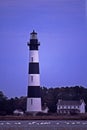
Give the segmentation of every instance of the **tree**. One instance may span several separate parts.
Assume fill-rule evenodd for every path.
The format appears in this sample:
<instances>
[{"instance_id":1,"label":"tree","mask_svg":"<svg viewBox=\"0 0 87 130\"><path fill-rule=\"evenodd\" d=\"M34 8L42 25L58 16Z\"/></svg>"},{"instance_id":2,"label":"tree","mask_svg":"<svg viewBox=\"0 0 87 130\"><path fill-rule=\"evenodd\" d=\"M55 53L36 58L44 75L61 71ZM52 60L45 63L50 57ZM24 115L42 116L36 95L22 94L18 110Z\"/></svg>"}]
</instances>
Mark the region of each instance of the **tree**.
<instances>
[{"instance_id":1,"label":"tree","mask_svg":"<svg viewBox=\"0 0 87 130\"><path fill-rule=\"evenodd\" d=\"M4 92L0 91L0 115L5 115L6 114L5 107L6 109L6 105L7 97L2 93Z\"/></svg>"},{"instance_id":2,"label":"tree","mask_svg":"<svg viewBox=\"0 0 87 130\"><path fill-rule=\"evenodd\" d=\"M59 88L59 87L54 88L50 88L42 87L41 89L41 93L42 107L46 102L47 107L48 105L49 111L50 112L56 112L56 110L58 99L69 100L78 100L83 99L85 101L86 105L86 112L87 110L87 88L85 88L81 86L77 86L73 87L63 87ZM17 97L9 99L4 95L2 91L0 91L0 115L13 114L13 111L17 109L21 109L22 111L26 111L26 105L27 97L23 97L23 96L19 98Z\"/></svg>"}]
</instances>

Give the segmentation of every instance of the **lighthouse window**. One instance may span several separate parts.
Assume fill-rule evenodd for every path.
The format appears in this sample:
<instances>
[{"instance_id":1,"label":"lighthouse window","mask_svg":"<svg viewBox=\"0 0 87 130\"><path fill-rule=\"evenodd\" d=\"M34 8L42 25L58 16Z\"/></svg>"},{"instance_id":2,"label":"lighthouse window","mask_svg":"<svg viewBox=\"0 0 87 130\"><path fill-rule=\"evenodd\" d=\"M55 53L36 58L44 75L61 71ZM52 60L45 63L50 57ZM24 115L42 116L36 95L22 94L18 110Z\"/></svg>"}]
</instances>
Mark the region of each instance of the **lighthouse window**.
<instances>
[{"instance_id":1,"label":"lighthouse window","mask_svg":"<svg viewBox=\"0 0 87 130\"><path fill-rule=\"evenodd\" d=\"M31 80L33 83L33 76L31 76Z\"/></svg>"},{"instance_id":2,"label":"lighthouse window","mask_svg":"<svg viewBox=\"0 0 87 130\"><path fill-rule=\"evenodd\" d=\"M33 103L33 99L31 99L31 106Z\"/></svg>"},{"instance_id":3,"label":"lighthouse window","mask_svg":"<svg viewBox=\"0 0 87 130\"><path fill-rule=\"evenodd\" d=\"M31 61L33 62L33 57L31 57Z\"/></svg>"}]
</instances>

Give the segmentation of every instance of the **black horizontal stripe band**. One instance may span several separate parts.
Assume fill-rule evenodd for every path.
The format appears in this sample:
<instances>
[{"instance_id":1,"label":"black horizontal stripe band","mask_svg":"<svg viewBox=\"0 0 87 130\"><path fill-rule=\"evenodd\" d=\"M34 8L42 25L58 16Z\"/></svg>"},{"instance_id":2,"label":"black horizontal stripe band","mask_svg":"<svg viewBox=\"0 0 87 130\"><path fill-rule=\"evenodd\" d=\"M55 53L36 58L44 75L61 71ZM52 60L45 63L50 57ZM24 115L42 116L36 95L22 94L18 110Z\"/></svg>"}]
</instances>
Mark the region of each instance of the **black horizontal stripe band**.
<instances>
[{"instance_id":1,"label":"black horizontal stripe band","mask_svg":"<svg viewBox=\"0 0 87 130\"><path fill-rule=\"evenodd\" d=\"M29 49L32 50L38 50L38 45L39 47L40 43L39 44L37 39L32 39L31 39L29 44L28 42Z\"/></svg>"},{"instance_id":2,"label":"black horizontal stripe band","mask_svg":"<svg viewBox=\"0 0 87 130\"><path fill-rule=\"evenodd\" d=\"M36 45L30 45L29 48L31 50L38 50L38 44Z\"/></svg>"},{"instance_id":3,"label":"black horizontal stripe band","mask_svg":"<svg viewBox=\"0 0 87 130\"><path fill-rule=\"evenodd\" d=\"M30 44L38 44L38 39L30 39Z\"/></svg>"},{"instance_id":4,"label":"black horizontal stripe band","mask_svg":"<svg viewBox=\"0 0 87 130\"><path fill-rule=\"evenodd\" d=\"M39 63L29 63L29 74L39 74Z\"/></svg>"},{"instance_id":5,"label":"black horizontal stripe band","mask_svg":"<svg viewBox=\"0 0 87 130\"><path fill-rule=\"evenodd\" d=\"M40 92L40 86L28 86L28 91L27 96L30 97L35 97L36 98L41 97Z\"/></svg>"}]
</instances>

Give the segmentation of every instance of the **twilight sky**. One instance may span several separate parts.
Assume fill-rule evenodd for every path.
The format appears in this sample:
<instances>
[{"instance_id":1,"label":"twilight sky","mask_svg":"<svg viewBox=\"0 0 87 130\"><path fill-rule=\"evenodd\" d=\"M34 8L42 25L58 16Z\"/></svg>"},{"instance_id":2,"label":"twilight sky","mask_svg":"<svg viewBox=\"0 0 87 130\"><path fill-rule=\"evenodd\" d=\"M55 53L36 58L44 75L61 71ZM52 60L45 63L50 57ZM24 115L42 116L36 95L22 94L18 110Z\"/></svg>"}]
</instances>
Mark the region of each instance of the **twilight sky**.
<instances>
[{"instance_id":1,"label":"twilight sky","mask_svg":"<svg viewBox=\"0 0 87 130\"><path fill-rule=\"evenodd\" d=\"M51 87L72 86L79 85L87 87L87 39L86 35L87 27L86 21L87 23L87 10L86 6L87 6L86 0L0 0L0 91L3 91L6 96L10 97L14 97L18 96L18 97L27 95L28 75L28 67L29 51L27 46L27 42L28 42L30 37L30 33L34 28L38 34L38 38L41 44L39 52L40 60L41 85L42 86Z\"/></svg>"}]
</instances>

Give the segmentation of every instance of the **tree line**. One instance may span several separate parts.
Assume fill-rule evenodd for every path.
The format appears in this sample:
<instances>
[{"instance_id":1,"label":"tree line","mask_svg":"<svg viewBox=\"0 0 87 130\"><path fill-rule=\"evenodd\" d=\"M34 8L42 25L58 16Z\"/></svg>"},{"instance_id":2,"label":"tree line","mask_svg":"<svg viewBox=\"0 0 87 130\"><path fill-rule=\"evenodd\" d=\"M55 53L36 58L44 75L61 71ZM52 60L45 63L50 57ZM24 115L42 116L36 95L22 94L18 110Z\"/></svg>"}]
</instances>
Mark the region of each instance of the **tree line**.
<instances>
[{"instance_id":1,"label":"tree line","mask_svg":"<svg viewBox=\"0 0 87 130\"><path fill-rule=\"evenodd\" d=\"M86 112L87 110L87 88L80 86L75 86L73 87L64 87L58 88L60 87L52 88L43 87L39 88L41 89L41 94L42 106L44 106L44 104L47 105L48 109L49 107L49 112L56 112L58 99L67 100L78 100L83 99L85 101L86 105ZM14 110L18 109L24 111L24 112L26 111L26 107L27 97L25 96L26 97L21 96L20 98L17 97L8 99L8 96L7 98L1 90L0 93L0 115L12 115Z\"/></svg>"}]
</instances>

